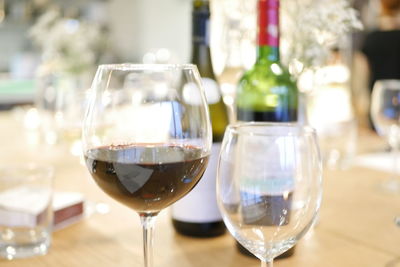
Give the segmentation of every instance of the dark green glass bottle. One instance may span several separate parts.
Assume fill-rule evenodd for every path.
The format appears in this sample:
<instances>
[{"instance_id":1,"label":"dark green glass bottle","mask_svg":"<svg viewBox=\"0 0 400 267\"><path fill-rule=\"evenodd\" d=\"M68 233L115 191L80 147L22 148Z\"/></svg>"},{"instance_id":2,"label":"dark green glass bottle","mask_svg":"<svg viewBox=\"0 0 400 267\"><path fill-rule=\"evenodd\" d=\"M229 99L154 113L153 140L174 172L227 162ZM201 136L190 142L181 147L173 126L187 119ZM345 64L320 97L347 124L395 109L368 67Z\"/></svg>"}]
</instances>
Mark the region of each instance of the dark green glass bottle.
<instances>
[{"instance_id":1,"label":"dark green glass bottle","mask_svg":"<svg viewBox=\"0 0 400 267\"><path fill-rule=\"evenodd\" d=\"M209 108L213 135L213 144L211 156L208 165L207 170L198 184L189 194L177 202L172 207L172 222L176 231L185 235L199 237L208 237L217 236L225 233L226 229L217 205L215 188L216 186L216 170L218 157L221 143L225 129L228 124L228 115L226 107L223 101L222 95L214 74L209 43L210 15L209 1L194 0L193 4L192 23L192 63L197 65L201 76Z\"/></svg>"},{"instance_id":2,"label":"dark green glass bottle","mask_svg":"<svg viewBox=\"0 0 400 267\"><path fill-rule=\"evenodd\" d=\"M252 68L243 75L238 85L236 102L237 110L237 119L241 121L267 121L282 122L297 121L298 92L295 82L289 72L279 61L279 0L259 0L258 5L258 35L257 58L256 62Z\"/></svg>"},{"instance_id":3,"label":"dark green glass bottle","mask_svg":"<svg viewBox=\"0 0 400 267\"><path fill-rule=\"evenodd\" d=\"M279 53L279 0L258 0L258 21L257 58L253 67L244 73L238 84L236 99L236 104L237 120L242 121L297 122L298 92L296 84L289 72L280 62ZM282 211L282 207L291 207L291 198L285 199L279 196L265 196L269 203L269 211L271 215L271 220L267 222L267 225L274 225L273 214L279 215ZM281 255L277 258L282 258L291 256L294 252L294 247ZM237 243L240 252L247 255L253 255L247 249Z\"/></svg>"}]
</instances>

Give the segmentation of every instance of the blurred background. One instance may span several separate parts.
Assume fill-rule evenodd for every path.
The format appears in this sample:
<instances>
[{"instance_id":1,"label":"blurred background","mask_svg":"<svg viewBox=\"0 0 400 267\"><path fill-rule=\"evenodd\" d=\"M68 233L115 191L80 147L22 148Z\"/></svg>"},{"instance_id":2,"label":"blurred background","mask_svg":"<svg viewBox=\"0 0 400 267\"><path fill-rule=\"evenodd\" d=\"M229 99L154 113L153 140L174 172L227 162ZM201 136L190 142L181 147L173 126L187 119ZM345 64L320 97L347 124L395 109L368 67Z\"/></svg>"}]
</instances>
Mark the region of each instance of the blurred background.
<instances>
[{"instance_id":1,"label":"blurred background","mask_svg":"<svg viewBox=\"0 0 400 267\"><path fill-rule=\"evenodd\" d=\"M400 0L280 0L280 59L296 82L299 93L298 122L316 127L324 163L324 170L341 170L327 175L328 201L333 209L326 211L328 227L321 243L308 243L315 248L332 252L332 244L343 250L334 250L331 259L332 266L341 266L342 257L338 255L360 241L362 256L370 252L370 257L352 257L353 249L347 258L357 262L351 266L361 266L360 260L374 264L382 259L385 251L389 251L385 257L397 256L396 245L388 246L388 242L398 242L399 238L394 238L399 228L390 231L382 222L393 225L393 216L398 215L397 199L400 188L398 163L400 142ZM88 175L87 171L71 168L80 159L82 164L81 125L92 81L98 64L123 63L187 63L191 61L193 0L0 0L0 139L3 143L0 164L23 159L49 161L61 175L61 189L71 191L91 192L94 186L79 179ZM242 74L253 66L256 58L257 0L210 0L211 14L210 25L211 29L210 44L214 72L230 116L230 122L234 122L237 85ZM394 88L386 88L389 93L373 98L372 93L376 80L397 79ZM93 193L88 197L93 199L92 213L107 213L110 209ZM385 198L375 194L379 179L391 179L384 189L397 194ZM343 242L319 246L331 235L334 243L341 230ZM377 120L372 120L371 103L374 98L379 107L375 113ZM327 253L313 253L325 261ZM73 230L66 234L88 232L84 227L82 231ZM389 171L391 176L379 173L375 170ZM370 213L375 208L382 214ZM335 187L335 183L342 183L342 187ZM120 237L126 235L118 229Z\"/></svg>"},{"instance_id":2,"label":"blurred background","mask_svg":"<svg viewBox=\"0 0 400 267\"><path fill-rule=\"evenodd\" d=\"M190 58L192 0L73 0L69 1L53 0L0 0L0 110L8 110L21 105L34 106L40 120L28 127L41 127L45 143L55 143L61 139L59 129L63 129L63 134L77 136L80 127L75 118L82 115L86 92L98 64L130 62L139 63L175 63L188 62ZM340 157L340 168L348 165L346 157L351 158L356 152L356 138L359 127L373 128L368 115L371 88L368 64L362 49L368 33L379 28L383 12L380 0L326 1L301 0L296 1L282 0L281 53L283 60L295 74L300 92L305 95L301 105L306 106L303 120L317 128L321 136L322 146L327 153L326 160L336 166ZM234 102L234 81L225 83L226 73L235 75L252 66L255 59L255 36L256 22L255 1L215 0L211 2L212 15L211 48L214 71L219 79L225 103L229 106ZM308 23L299 28L307 19L299 16L308 12L297 12L302 23L294 25L293 10L306 5L313 3L317 17L308 19ZM357 12L349 13L344 6L337 13L338 24L330 23L331 15L325 5L345 2ZM303 45L299 51L309 58L296 57L293 51L299 52L294 36L297 31L304 35L296 36L305 42L312 36L319 45ZM239 55L234 66L229 66L233 55ZM330 29L329 24L347 27L342 29ZM317 32L307 32L300 29L317 29ZM325 22L321 30L315 25ZM387 0L383 2L393 2L396 10L396 1ZM51 113L46 120L46 111Z\"/></svg>"},{"instance_id":3,"label":"blurred background","mask_svg":"<svg viewBox=\"0 0 400 267\"><path fill-rule=\"evenodd\" d=\"M107 48L103 51L101 57L108 56L107 61L115 62L126 61L141 62L145 54L154 49L165 48L169 50L182 61L187 61L189 53L190 37L191 0L173 0L163 1L149 0L145 1L141 0L134 1L124 0L83 0L78 1L36 0L32 1L26 0L0 0L0 69L3 74L8 74L16 78L32 78L35 74L35 68L40 63L41 55L40 47L35 45L29 33L32 27L42 15L51 11L59 12L62 17L96 24L107 37L109 42Z\"/></svg>"},{"instance_id":4,"label":"blurred background","mask_svg":"<svg viewBox=\"0 0 400 267\"><path fill-rule=\"evenodd\" d=\"M51 0L0 0L0 68L2 84L1 89L4 90L4 81L10 78L24 80L34 79L37 69L42 59L42 48L35 43L34 38L29 33L34 24L38 22L39 18L50 11L57 11L62 17L95 24L101 28L101 32L107 39L106 47L102 49L97 62L139 62L154 61L187 62L190 54L191 18L191 0L166 0L162 1L152 0L75 0L71 1ZM212 40L214 69L217 74L221 74L227 54L223 51L224 46L221 34L227 17L235 16L234 11L235 1L217 0L212 2L213 14L213 36ZM360 17L364 25L364 30L355 34L352 40L354 50L359 49L365 32L376 27L379 10L379 0L354 0L353 5L360 13ZM251 66L255 52L251 49L241 49L247 50L244 65ZM8 104L4 96L0 96L1 105Z\"/></svg>"}]
</instances>

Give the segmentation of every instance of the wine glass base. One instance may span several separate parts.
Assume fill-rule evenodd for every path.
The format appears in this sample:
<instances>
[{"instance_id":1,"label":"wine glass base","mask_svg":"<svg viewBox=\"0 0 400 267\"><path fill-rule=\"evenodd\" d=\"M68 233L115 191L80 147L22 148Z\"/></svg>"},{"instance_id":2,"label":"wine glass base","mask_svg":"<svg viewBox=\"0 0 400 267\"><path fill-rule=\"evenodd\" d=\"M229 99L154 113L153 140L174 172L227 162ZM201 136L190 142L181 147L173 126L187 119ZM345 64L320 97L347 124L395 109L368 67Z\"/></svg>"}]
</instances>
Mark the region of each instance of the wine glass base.
<instances>
[{"instance_id":1,"label":"wine glass base","mask_svg":"<svg viewBox=\"0 0 400 267\"><path fill-rule=\"evenodd\" d=\"M400 257L397 257L391 260L387 263L386 263L385 267L400 267Z\"/></svg>"},{"instance_id":2,"label":"wine glass base","mask_svg":"<svg viewBox=\"0 0 400 267\"><path fill-rule=\"evenodd\" d=\"M382 192L396 194L400 193L400 181L397 179L390 179L392 180L388 180L378 185Z\"/></svg>"},{"instance_id":3,"label":"wine glass base","mask_svg":"<svg viewBox=\"0 0 400 267\"><path fill-rule=\"evenodd\" d=\"M400 216L396 216L394 220L395 224L400 227Z\"/></svg>"}]
</instances>

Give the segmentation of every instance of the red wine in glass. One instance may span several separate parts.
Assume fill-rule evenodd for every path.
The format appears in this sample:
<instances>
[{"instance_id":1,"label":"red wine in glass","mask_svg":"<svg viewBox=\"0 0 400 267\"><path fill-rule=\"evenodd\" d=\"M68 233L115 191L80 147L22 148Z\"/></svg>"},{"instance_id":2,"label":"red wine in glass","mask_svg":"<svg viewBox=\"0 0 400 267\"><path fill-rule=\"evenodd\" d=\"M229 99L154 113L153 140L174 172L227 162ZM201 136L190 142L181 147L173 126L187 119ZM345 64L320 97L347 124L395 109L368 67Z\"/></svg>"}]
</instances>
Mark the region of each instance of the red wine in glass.
<instances>
[{"instance_id":1,"label":"red wine in glass","mask_svg":"<svg viewBox=\"0 0 400 267\"><path fill-rule=\"evenodd\" d=\"M98 147L88 150L85 156L87 166L93 178L99 187L111 197L138 212L157 213L162 209L170 205L192 190L203 174L207 165L208 156L204 156L201 149L193 146L187 146L163 144L133 144L129 145L109 146Z\"/></svg>"}]
</instances>

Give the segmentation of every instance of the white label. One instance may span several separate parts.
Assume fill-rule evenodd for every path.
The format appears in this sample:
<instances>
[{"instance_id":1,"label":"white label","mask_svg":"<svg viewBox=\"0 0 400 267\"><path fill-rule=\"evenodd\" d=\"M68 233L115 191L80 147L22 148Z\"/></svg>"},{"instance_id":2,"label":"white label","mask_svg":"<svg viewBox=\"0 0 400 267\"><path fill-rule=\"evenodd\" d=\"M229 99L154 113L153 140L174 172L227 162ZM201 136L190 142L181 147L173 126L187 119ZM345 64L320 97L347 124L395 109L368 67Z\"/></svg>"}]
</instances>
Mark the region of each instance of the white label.
<instances>
[{"instance_id":1,"label":"white label","mask_svg":"<svg viewBox=\"0 0 400 267\"><path fill-rule=\"evenodd\" d=\"M183 198L172 205L172 217L177 220L187 222L198 223L213 222L222 220L222 218L217 205L216 194L216 176L217 164L221 143L213 143L211 154L206 171L200 181L190 193Z\"/></svg>"},{"instance_id":2,"label":"white label","mask_svg":"<svg viewBox=\"0 0 400 267\"><path fill-rule=\"evenodd\" d=\"M267 195L281 195L293 191L294 185L294 173L296 161L294 157L294 140L291 136L275 137L271 136L270 138L255 136L248 136L244 135L239 141L238 146L238 152L242 163L236 165L241 191L251 192L256 190L258 194Z\"/></svg>"},{"instance_id":3,"label":"white label","mask_svg":"<svg viewBox=\"0 0 400 267\"><path fill-rule=\"evenodd\" d=\"M194 105L200 105L202 104L202 100L200 92L200 90L197 83L191 82L189 82L185 84L183 88L183 99L187 104Z\"/></svg>"},{"instance_id":4,"label":"white label","mask_svg":"<svg viewBox=\"0 0 400 267\"><path fill-rule=\"evenodd\" d=\"M213 104L218 103L221 97L221 94L220 94L218 85L216 81L212 79L208 78L202 78L202 82L205 92L205 94L207 101L208 104Z\"/></svg>"},{"instance_id":5,"label":"white label","mask_svg":"<svg viewBox=\"0 0 400 267\"><path fill-rule=\"evenodd\" d=\"M208 78L202 78L202 83L207 103L209 104L213 104L218 103L221 97L221 96L217 82L212 79ZM183 98L185 102L191 105L201 105L202 101L200 91L197 84L193 82L189 82L184 85L183 90Z\"/></svg>"},{"instance_id":6,"label":"white label","mask_svg":"<svg viewBox=\"0 0 400 267\"><path fill-rule=\"evenodd\" d=\"M21 186L19 187L13 188L3 192L0 195L0 226L17 227L35 227L39 222L39 216L49 208L52 193L50 189L31 186Z\"/></svg>"}]
</instances>

